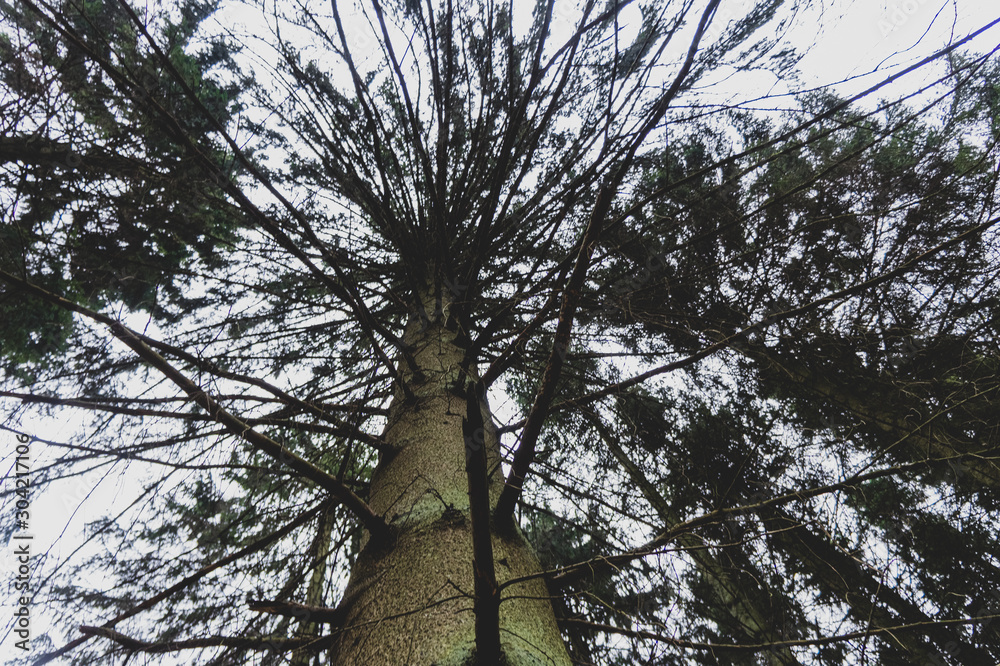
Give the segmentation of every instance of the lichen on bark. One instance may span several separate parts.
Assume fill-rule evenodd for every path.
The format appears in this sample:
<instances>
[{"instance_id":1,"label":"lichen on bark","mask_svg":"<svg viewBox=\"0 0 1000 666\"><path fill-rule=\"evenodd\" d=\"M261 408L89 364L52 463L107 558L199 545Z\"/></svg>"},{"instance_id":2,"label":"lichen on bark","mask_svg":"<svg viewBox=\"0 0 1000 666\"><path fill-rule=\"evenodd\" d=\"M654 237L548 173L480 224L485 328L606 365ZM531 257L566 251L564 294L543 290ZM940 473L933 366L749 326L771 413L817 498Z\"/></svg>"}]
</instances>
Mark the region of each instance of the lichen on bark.
<instances>
[{"instance_id":1,"label":"lichen on bark","mask_svg":"<svg viewBox=\"0 0 1000 666\"><path fill-rule=\"evenodd\" d=\"M393 450L379 464L370 483L369 505L393 527L389 544L364 541L344 596L346 620L334 652L334 663L346 666L466 666L475 662L475 619L473 609L473 553L465 442L462 425L467 403L461 388L473 380L461 367L465 350L446 305L425 308L434 314L413 318L404 336L413 363L399 363L400 378L408 383L412 399L399 392L393 399L383 437ZM511 666L570 665L544 581L539 577L503 589L500 604L500 631L503 662ZM540 565L529 543L516 527L509 533L492 535L496 577L499 584L540 572ZM495 503L503 486L499 442L486 399L481 400L491 503ZM428 302L442 304L436 297Z\"/></svg>"}]
</instances>

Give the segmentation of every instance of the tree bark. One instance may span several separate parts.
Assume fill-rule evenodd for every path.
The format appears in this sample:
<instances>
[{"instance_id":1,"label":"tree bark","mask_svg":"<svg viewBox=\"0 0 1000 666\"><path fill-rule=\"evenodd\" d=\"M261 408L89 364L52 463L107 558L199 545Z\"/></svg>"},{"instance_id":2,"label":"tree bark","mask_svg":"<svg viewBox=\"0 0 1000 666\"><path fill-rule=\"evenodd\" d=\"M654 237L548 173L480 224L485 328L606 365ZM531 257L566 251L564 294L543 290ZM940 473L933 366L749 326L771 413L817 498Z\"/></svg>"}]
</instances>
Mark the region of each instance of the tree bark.
<instances>
[{"instance_id":1,"label":"tree bark","mask_svg":"<svg viewBox=\"0 0 1000 666\"><path fill-rule=\"evenodd\" d=\"M386 543L365 538L341 604L346 621L333 651L333 663L345 666L470 666L477 663L474 600L473 538L463 419L467 415L466 388L476 381L461 370L463 337L450 315L448 298L436 289L424 300L425 313L410 322L403 339L412 353L413 365L400 363L400 375L414 394L411 401L397 390L383 436L393 452L384 455L371 480L369 504L391 526L392 536ZM503 662L510 666L570 665L544 581L536 579L502 589L498 618ZM539 561L517 527L508 532L491 531L497 584L541 571ZM485 431L483 436L491 507L496 505L503 483L498 439L485 397L479 402Z\"/></svg>"}]
</instances>

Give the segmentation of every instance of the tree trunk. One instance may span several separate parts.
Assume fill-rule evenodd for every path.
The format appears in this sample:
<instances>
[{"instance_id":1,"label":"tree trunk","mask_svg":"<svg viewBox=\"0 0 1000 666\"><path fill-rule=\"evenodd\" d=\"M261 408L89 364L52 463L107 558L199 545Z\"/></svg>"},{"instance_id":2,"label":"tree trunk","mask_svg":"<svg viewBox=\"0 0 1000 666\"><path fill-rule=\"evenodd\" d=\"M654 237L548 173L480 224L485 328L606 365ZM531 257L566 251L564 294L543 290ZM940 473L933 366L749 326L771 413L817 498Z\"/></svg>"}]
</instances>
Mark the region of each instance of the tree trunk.
<instances>
[{"instance_id":1,"label":"tree trunk","mask_svg":"<svg viewBox=\"0 0 1000 666\"><path fill-rule=\"evenodd\" d=\"M342 602L346 620L331 662L343 666L469 666L475 663L473 552L463 419L466 413L465 387L471 383L460 368L463 352L457 327L449 315L449 303L439 297L425 299L425 315L410 321L403 340L412 352L413 365L400 363L400 374L413 392L412 401L397 390L383 437L396 451L382 459L372 478L369 505L395 529L390 544L364 541ZM502 590L499 619L504 662L509 666L570 664L543 580L537 579ZM541 567L530 546L519 531L503 535L493 530L493 546L497 583L538 572ZM483 417L491 503L495 503L503 484L498 441L485 399L480 405Z\"/></svg>"}]
</instances>

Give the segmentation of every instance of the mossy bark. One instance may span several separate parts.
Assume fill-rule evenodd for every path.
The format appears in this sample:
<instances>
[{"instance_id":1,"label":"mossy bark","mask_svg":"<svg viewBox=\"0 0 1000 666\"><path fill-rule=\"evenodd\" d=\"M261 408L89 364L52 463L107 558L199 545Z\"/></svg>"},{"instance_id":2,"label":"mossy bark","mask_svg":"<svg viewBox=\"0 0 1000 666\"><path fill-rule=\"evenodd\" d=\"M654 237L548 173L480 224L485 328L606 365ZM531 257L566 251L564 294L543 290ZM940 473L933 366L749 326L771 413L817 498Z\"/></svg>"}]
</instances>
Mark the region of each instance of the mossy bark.
<instances>
[{"instance_id":1,"label":"mossy bark","mask_svg":"<svg viewBox=\"0 0 1000 666\"><path fill-rule=\"evenodd\" d=\"M368 504L393 527L393 537L389 543L366 542L352 572L344 598L346 621L333 655L333 663L343 666L467 666L474 663L475 639L473 552L463 419L466 409L465 388L472 378L463 375L461 336L439 299L428 299L426 312L434 313L410 323L404 336L417 369L401 362L400 372L414 396L410 401L397 392L383 437L395 452L383 459L373 475ZM500 607L500 630L503 658L508 666L570 666L544 582L536 579L503 589ZM503 535L494 531L492 540L497 581L502 585L505 581L538 572L541 567L529 544L518 530ZM495 503L503 484L498 441L486 402L482 402L491 501Z\"/></svg>"}]
</instances>

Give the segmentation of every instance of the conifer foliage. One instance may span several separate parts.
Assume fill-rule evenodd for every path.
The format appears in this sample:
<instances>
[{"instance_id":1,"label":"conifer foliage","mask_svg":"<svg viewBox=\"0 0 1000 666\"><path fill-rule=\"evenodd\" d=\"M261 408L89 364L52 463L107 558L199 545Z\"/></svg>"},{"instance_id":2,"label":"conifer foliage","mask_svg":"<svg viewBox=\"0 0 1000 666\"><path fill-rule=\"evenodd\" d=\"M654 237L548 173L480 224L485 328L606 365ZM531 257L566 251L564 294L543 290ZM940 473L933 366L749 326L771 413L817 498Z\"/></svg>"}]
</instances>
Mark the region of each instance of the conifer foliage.
<instances>
[{"instance_id":1,"label":"conifer foliage","mask_svg":"<svg viewBox=\"0 0 1000 666\"><path fill-rule=\"evenodd\" d=\"M35 558L31 590L37 635L22 663L190 663L494 665L561 664L982 664L1000 663L1000 198L1000 59L968 48L974 36L999 34L995 22L896 69L870 75L861 93L805 85L797 72L802 25L828 15L820 2L760 0L735 11L724 2L360 0L353 2L24 0L0 4L0 422L7 433L35 436L32 498L93 483L122 486L115 504L81 503L56 558ZM79 421L86 426L51 437L33 429L48 416ZM3 512L4 537L15 534L14 511ZM18 499L13 484L3 486L5 505Z\"/></svg>"}]
</instances>

